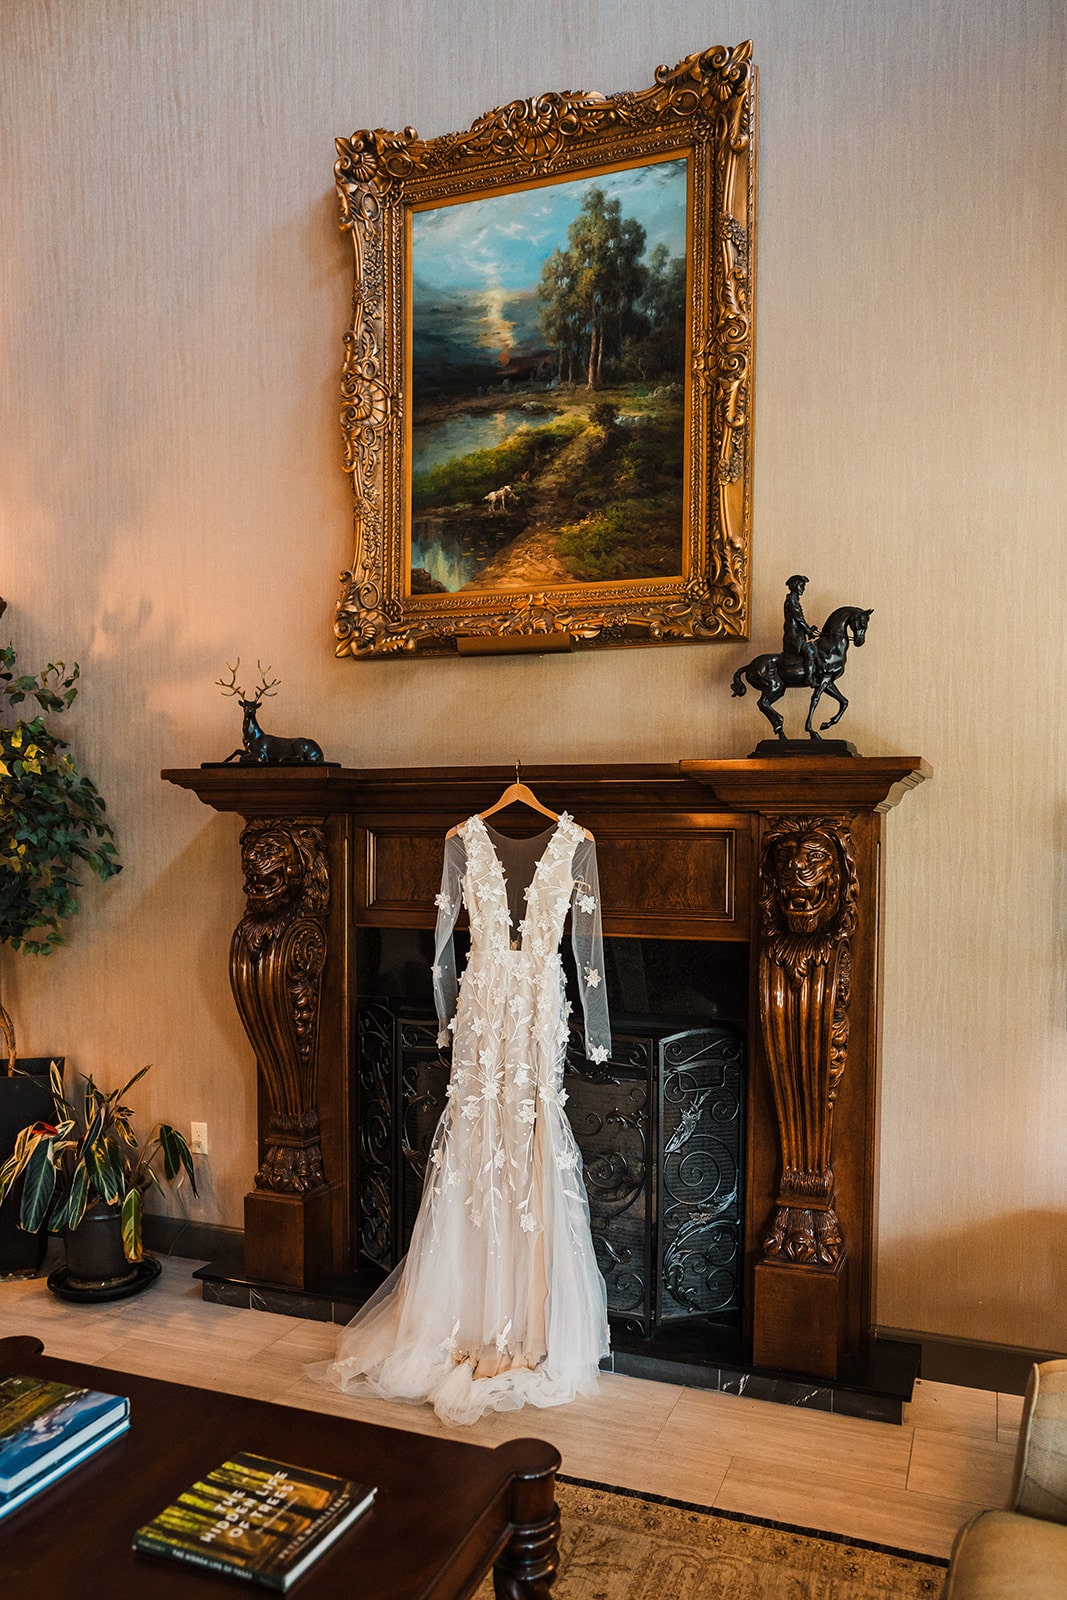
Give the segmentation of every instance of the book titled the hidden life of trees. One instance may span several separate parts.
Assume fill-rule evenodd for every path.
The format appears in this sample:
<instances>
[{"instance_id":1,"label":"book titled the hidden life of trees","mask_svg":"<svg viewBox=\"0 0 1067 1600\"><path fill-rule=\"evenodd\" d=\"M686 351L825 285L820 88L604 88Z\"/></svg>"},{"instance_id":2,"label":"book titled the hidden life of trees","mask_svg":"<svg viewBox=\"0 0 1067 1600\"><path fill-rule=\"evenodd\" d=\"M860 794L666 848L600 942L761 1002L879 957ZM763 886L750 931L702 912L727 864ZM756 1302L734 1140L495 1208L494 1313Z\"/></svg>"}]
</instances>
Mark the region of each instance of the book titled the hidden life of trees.
<instances>
[{"instance_id":1,"label":"book titled the hidden life of trees","mask_svg":"<svg viewBox=\"0 0 1067 1600\"><path fill-rule=\"evenodd\" d=\"M133 1536L135 1550L205 1567L284 1591L370 1506L376 1492L372 1487L243 1452L232 1457L188 1489Z\"/></svg>"},{"instance_id":2,"label":"book titled the hidden life of trees","mask_svg":"<svg viewBox=\"0 0 1067 1600\"><path fill-rule=\"evenodd\" d=\"M26 1375L10 1375L0 1379L0 1519L129 1428L129 1401L123 1397Z\"/></svg>"}]
</instances>

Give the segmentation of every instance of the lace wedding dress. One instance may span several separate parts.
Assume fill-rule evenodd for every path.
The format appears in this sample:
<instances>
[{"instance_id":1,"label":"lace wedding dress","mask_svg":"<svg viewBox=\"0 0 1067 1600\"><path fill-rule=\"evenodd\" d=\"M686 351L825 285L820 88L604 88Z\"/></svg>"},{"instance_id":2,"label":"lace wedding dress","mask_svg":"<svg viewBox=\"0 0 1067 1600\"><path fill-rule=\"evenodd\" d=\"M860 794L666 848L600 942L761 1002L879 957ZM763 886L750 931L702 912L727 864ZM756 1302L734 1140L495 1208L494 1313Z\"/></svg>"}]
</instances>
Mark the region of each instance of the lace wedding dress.
<instances>
[{"instance_id":1,"label":"lace wedding dress","mask_svg":"<svg viewBox=\"0 0 1067 1600\"><path fill-rule=\"evenodd\" d=\"M599 1360L609 1351L605 1285L595 1261L579 1152L564 1112L562 1074L568 1027L560 949L568 909L585 1019L587 1055L596 1063L607 1059L610 1041L603 967L599 894L594 843L565 812L553 827L532 839L509 839L473 816L446 841L433 973L441 1046L453 1036L453 1060L446 1105L431 1144L425 1186L407 1257L342 1334L336 1359L308 1370L339 1389L430 1403L447 1423L469 1423L488 1411L561 1404L596 1389ZM452 935L462 903L470 916L470 956L458 988Z\"/></svg>"}]
</instances>

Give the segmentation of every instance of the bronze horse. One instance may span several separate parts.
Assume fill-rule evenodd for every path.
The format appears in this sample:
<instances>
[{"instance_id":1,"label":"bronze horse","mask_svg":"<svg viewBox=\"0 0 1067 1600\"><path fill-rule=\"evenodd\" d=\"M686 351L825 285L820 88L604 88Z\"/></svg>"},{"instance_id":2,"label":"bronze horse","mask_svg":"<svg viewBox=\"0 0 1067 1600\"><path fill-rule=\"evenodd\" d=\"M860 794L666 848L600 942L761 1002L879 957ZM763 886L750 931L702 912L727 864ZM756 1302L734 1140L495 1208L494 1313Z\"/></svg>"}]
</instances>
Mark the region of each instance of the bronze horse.
<instances>
[{"instance_id":1,"label":"bronze horse","mask_svg":"<svg viewBox=\"0 0 1067 1600\"><path fill-rule=\"evenodd\" d=\"M836 713L819 727L824 731L839 722L849 702L835 685L844 670L850 640L859 648L864 642L871 611L852 606L844 606L833 610L813 643L813 663L810 677L802 656L782 653L758 655L733 675L732 692L736 697L746 694L745 683L760 691L758 706L770 722L776 737L785 739L783 718L773 705L791 687L811 687L812 693L804 729L816 741L822 736L813 726L814 714L822 696L827 693L839 704Z\"/></svg>"}]
</instances>

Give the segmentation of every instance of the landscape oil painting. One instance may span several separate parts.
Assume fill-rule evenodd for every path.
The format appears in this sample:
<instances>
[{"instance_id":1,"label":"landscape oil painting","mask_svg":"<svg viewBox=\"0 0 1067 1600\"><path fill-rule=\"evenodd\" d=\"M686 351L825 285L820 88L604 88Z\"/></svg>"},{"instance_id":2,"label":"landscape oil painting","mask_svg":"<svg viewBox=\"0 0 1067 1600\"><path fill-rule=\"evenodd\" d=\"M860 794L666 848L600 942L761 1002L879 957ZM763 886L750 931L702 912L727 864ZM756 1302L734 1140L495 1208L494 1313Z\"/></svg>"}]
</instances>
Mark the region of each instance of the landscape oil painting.
<instances>
[{"instance_id":1,"label":"landscape oil painting","mask_svg":"<svg viewBox=\"0 0 1067 1600\"><path fill-rule=\"evenodd\" d=\"M756 184L756 74L750 42L695 51L636 91L553 90L491 108L463 131L422 138L416 128L364 127L335 142L340 225L353 247L352 315L345 333L340 393L343 465L352 485L352 544L333 618L335 653L354 658L556 653L735 639L747 636L750 599Z\"/></svg>"},{"instance_id":2,"label":"landscape oil painting","mask_svg":"<svg viewBox=\"0 0 1067 1600\"><path fill-rule=\"evenodd\" d=\"M688 162L683 156L411 211L410 262L410 594L529 590L618 580L679 578L683 568Z\"/></svg>"}]
</instances>

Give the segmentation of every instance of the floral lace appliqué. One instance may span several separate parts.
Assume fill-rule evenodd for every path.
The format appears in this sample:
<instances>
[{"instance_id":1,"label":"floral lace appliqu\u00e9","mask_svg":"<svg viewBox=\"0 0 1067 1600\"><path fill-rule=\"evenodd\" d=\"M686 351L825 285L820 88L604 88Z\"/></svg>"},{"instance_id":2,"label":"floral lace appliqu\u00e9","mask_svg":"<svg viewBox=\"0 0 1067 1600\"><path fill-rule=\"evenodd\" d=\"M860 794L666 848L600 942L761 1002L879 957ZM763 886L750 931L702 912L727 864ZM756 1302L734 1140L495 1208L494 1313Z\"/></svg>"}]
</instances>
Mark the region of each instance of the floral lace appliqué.
<instances>
[{"instance_id":1,"label":"floral lace appliqu\u00e9","mask_svg":"<svg viewBox=\"0 0 1067 1600\"><path fill-rule=\"evenodd\" d=\"M560 1077L571 1007L565 996L560 946L569 911L591 922L599 908L594 883L574 875L573 860L584 833L565 812L550 836L522 892L523 914L513 927L509 905L508 865L479 817L460 827L464 855L458 894L455 879L444 885L437 903L444 916L452 915L459 900L468 908L471 930L470 956L459 988L460 1002L448 1028L456 1037L452 1078L447 1091L451 1132L446 1135L444 1162L432 1161L436 1191L462 1207L470 1228L480 1230L489 1256L506 1247L507 1229L528 1241L545 1229L535 1197L543 1191L545 1161L570 1202L584 1206L580 1155L563 1111L568 1098ZM603 988L603 968L598 956L589 952L578 962L586 994ZM511 1324L499 1336L486 1327L483 1338L490 1344L498 1337L503 1355ZM608 1059L606 1044L589 1051L595 1063ZM573 1240L575 1221L570 1217L565 1225Z\"/></svg>"}]
</instances>

